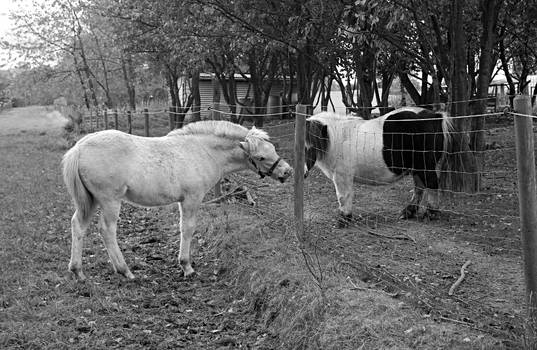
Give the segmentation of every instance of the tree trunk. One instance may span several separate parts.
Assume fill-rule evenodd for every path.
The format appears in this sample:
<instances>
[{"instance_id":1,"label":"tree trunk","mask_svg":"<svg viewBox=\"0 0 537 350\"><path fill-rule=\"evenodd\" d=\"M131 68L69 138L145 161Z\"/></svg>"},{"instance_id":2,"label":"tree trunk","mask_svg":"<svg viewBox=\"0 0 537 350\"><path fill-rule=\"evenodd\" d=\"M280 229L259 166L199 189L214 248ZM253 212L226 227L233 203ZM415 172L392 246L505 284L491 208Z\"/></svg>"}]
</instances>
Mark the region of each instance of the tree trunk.
<instances>
[{"instance_id":1,"label":"tree trunk","mask_svg":"<svg viewBox=\"0 0 537 350\"><path fill-rule=\"evenodd\" d=\"M104 80L102 84L100 84L104 91L106 99L105 104L107 108L113 108L113 102L110 93L109 80L107 67L103 52L98 37L91 27L91 31L93 35L100 61L103 72L103 78Z\"/></svg>"},{"instance_id":2,"label":"tree trunk","mask_svg":"<svg viewBox=\"0 0 537 350\"><path fill-rule=\"evenodd\" d=\"M81 37L82 28L79 23L75 31L76 41L79 47L79 54L82 61L82 71L84 72L87 82L91 100L95 108L98 108L98 103L92 78L90 74L90 70L85 53L84 46ZM76 43L75 45L74 57L76 55Z\"/></svg>"},{"instance_id":3,"label":"tree trunk","mask_svg":"<svg viewBox=\"0 0 537 350\"><path fill-rule=\"evenodd\" d=\"M479 187L476 170L475 159L469 149L469 138L467 134L469 123L468 118L457 118L452 120L456 130L452 135L452 142L445 161L441 166L441 175L440 182L442 187L458 192L468 192L472 193L477 191ZM463 7L466 0L453 0L451 4L451 23L450 28L451 50L450 54L451 58L450 71L450 110L452 116L467 116L468 94L468 77L466 69L466 36L463 17Z\"/></svg>"},{"instance_id":4,"label":"tree trunk","mask_svg":"<svg viewBox=\"0 0 537 350\"><path fill-rule=\"evenodd\" d=\"M509 97L509 103L512 110L513 107L513 100L516 93L516 87L511 74L509 67L509 63L507 58L504 40L506 40L502 38L499 43L499 55L503 71L507 81L509 89L508 93ZM504 37L505 27L503 27L500 34L501 37Z\"/></svg>"},{"instance_id":5,"label":"tree trunk","mask_svg":"<svg viewBox=\"0 0 537 350\"><path fill-rule=\"evenodd\" d=\"M81 73L81 69L80 69L76 55L76 52L73 52L73 60L76 74L79 79L80 84L83 91L84 101L85 104L87 109L90 109L90 104L89 97L87 91L86 85L84 81L84 79Z\"/></svg>"},{"instance_id":6,"label":"tree trunk","mask_svg":"<svg viewBox=\"0 0 537 350\"><path fill-rule=\"evenodd\" d=\"M421 97L418 91L406 73L400 73L399 76L401 85L409 95L416 105L421 105Z\"/></svg>"},{"instance_id":7,"label":"tree trunk","mask_svg":"<svg viewBox=\"0 0 537 350\"><path fill-rule=\"evenodd\" d=\"M382 76L382 90L380 104L380 115L383 115L390 111L389 100L390 91L393 81L395 75L392 73L383 73Z\"/></svg>"},{"instance_id":8,"label":"tree trunk","mask_svg":"<svg viewBox=\"0 0 537 350\"><path fill-rule=\"evenodd\" d=\"M88 65L84 50L81 45L80 49L80 55L82 62L82 70L84 73L85 77L87 81L87 84L91 99L92 102L94 107L97 108L99 104L97 99L95 90L92 77L91 78L89 65Z\"/></svg>"},{"instance_id":9,"label":"tree trunk","mask_svg":"<svg viewBox=\"0 0 537 350\"><path fill-rule=\"evenodd\" d=\"M496 29L498 16L503 0L480 0L481 15L482 33L480 41L480 52L479 69L476 90L477 105L476 105L475 114L481 115L486 112L489 84L495 62L493 58L493 53L496 40ZM471 119L471 127L470 148L475 152L477 169L478 173L482 173L484 165L484 156L483 152L485 147L485 116L478 116Z\"/></svg>"},{"instance_id":10,"label":"tree trunk","mask_svg":"<svg viewBox=\"0 0 537 350\"><path fill-rule=\"evenodd\" d=\"M192 122L201 121L201 114L200 112L201 108L200 85L199 87L200 81L200 72L197 68L192 74L191 81L192 106Z\"/></svg>"},{"instance_id":11,"label":"tree trunk","mask_svg":"<svg viewBox=\"0 0 537 350\"><path fill-rule=\"evenodd\" d=\"M124 81L127 92L129 104L130 111L135 111L136 107L135 98L135 88L133 82L133 77L132 72L133 74L132 60L125 57L126 52L124 50L121 55L121 62Z\"/></svg>"}]
</instances>

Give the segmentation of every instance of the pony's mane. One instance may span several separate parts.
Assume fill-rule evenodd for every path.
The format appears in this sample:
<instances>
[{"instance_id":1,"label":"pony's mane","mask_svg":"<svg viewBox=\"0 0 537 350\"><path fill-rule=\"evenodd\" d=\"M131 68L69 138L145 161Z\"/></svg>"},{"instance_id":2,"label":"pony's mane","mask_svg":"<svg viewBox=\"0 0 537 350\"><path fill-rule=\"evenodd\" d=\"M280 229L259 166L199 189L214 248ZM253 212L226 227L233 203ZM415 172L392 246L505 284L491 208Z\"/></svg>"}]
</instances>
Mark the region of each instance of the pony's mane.
<instances>
[{"instance_id":1,"label":"pony's mane","mask_svg":"<svg viewBox=\"0 0 537 350\"><path fill-rule=\"evenodd\" d=\"M211 135L233 141L239 140L248 142L251 145L252 149L256 149L261 141L269 141L269 136L265 131L252 127L250 130L238 124L227 121L219 121L209 120L207 121L202 121L191 123L182 128L171 131L167 136L194 135Z\"/></svg>"},{"instance_id":2,"label":"pony's mane","mask_svg":"<svg viewBox=\"0 0 537 350\"><path fill-rule=\"evenodd\" d=\"M330 123L332 121L339 122L337 121L352 120L363 119L363 118L356 116L347 115L334 113L335 112L322 112L320 113L312 116L307 119L310 120L314 120L322 122L326 124Z\"/></svg>"},{"instance_id":3,"label":"pony's mane","mask_svg":"<svg viewBox=\"0 0 537 350\"><path fill-rule=\"evenodd\" d=\"M180 129L176 129L168 133L167 136L192 135L212 135L229 139L235 139L239 140L250 139L254 139L269 140L269 136L265 131L256 128L248 129L238 124L226 121L221 121L210 120L206 121L201 121L188 124Z\"/></svg>"}]
</instances>

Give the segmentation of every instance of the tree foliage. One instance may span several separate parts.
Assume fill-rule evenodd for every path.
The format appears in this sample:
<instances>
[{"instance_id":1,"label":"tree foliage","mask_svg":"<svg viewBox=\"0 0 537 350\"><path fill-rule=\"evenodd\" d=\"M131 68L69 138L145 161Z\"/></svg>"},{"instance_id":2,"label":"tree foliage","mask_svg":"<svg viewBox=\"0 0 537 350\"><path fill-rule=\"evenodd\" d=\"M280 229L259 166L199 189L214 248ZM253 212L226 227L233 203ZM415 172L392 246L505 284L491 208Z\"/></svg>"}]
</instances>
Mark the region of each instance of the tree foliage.
<instances>
[{"instance_id":1,"label":"tree foliage","mask_svg":"<svg viewBox=\"0 0 537 350\"><path fill-rule=\"evenodd\" d=\"M162 0L42 0L11 15L17 24L16 41L8 44L24 56L31 70L45 65L56 72L49 76L59 76L77 86L78 100L89 106L135 104L146 98L154 88L166 86L171 103L183 112L195 105L192 84L201 72L214 74L222 88L223 96L234 113L238 103L234 80L238 75L250 82L251 98L256 108L266 106L270 89L275 80L283 81L284 89L282 96L284 102L321 103L326 109L333 83L341 90L343 100L349 109L368 117L375 101L385 110L392 101L388 100L391 85L397 79L415 104L438 108L441 103L486 98L488 84L500 67L504 70L512 93L525 89L528 75L535 73L537 45L535 1L493 0L471 0L460 3L460 11L454 14L453 1L441 0L380 1L376 0L343 1L329 0ZM469 111L482 112L485 104L472 105Z\"/></svg>"}]
</instances>

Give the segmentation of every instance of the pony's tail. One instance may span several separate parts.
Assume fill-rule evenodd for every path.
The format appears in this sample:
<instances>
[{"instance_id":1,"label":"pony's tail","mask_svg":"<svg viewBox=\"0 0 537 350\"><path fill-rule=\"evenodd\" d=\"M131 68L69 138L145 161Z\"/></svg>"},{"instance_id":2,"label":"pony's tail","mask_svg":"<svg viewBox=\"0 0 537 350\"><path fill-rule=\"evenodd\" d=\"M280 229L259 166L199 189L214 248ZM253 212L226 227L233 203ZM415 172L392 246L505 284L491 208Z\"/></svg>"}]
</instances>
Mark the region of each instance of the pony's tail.
<instances>
[{"instance_id":1,"label":"pony's tail","mask_svg":"<svg viewBox=\"0 0 537 350\"><path fill-rule=\"evenodd\" d=\"M77 210L84 220L90 217L94 206L94 199L92 194L88 191L81 178L79 172L79 149L78 145L74 145L63 157L62 162L63 178L69 194L72 198Z\"/></svg>"},{"instance_id":2,"label":"pony's tail","mask_svg":"<svg viewBox=\"0 0 537 350\"><path fill-rule=\"evenodd\" d=\"M442 122L443 144L443 148L445 154L448 150L449 150L450 146L453 142L453 137L454 127L452 122L447 113L448 112L439 112L436 114L440 114L442 118Z\"/></svg>"},{"instance_id":3,"label":"pony's tail","mask_svg":"<svg viewBox=\"0 0 537 350\"><path fill-rule=\"evenodd\" d=\"M440 175L439 180L441 189L459 192L473 193L479 191L479 179L476 175L477 169L476 159L470 149L470 145L469 138L466 132L459 131L453 124L453 123L447 112L442 112L442 130L444 138L444 150L442 158L440 161Z\"/></svg>"}]
</instances>

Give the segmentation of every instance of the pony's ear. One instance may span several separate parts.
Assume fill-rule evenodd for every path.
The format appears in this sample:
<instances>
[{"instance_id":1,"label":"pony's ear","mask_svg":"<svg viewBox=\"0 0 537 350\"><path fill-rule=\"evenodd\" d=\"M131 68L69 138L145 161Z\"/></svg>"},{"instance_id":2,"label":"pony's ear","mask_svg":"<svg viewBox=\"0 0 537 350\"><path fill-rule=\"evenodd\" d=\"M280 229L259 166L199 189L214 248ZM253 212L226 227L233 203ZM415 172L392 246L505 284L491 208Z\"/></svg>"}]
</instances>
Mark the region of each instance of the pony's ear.
<instances>
[{"instance_id":1,"label":"pony's ear","mask_svg":"<svg viewBox=\"0 0 537 350\"><path fill-rule=\"evenodd\" d=\"M245 152L249 153L250 150L249 143L245 141L241 141L239 144L240 148L244 150Z\"/></svg>"}]
</instances>

